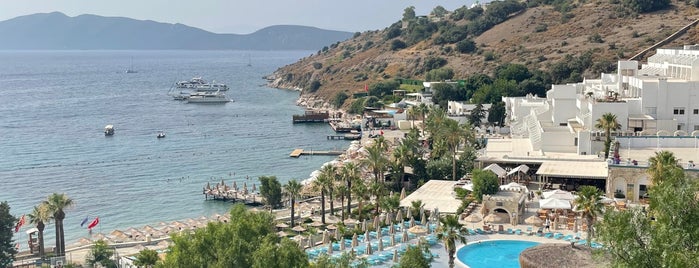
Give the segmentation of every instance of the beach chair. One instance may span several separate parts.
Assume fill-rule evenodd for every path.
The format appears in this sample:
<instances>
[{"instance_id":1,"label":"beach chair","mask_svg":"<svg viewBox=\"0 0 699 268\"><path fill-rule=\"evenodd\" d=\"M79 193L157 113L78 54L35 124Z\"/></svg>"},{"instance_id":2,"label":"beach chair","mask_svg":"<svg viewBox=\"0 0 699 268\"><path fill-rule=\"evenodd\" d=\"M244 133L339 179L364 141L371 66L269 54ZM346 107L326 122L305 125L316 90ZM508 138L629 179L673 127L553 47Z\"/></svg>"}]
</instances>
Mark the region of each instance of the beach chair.
<instances>
[{"instance_id":1,"label":"beach chair","mask_svg":"<svg viewBox=\"0 0 699 268\"><path fill-rule=\"evenodd\" d=\"M545 234L543 232L544 228L543 227L539 227L536 233L537 236L541 237Z\"/></svg>"},{"instance_id":2,"label":"beach chair","mask_svg":"<svg viewBox=\"0 0 699 268\"><path fill-rule=\"evenodd\" d=\"M554 239L558 239L559 240L563 238L563 234L561 233L555 233L553 236Z\"/></svg>"},{"instance_id":3,"label":"beach chair","mask_svg":"<svg viewBox=\"0 0 699 268\"><path fill-rule=\"evenodd\" d=\"M531 226L528 226L526 230L526 234L530 236L533 235L534 231L533 233L533 230Z\"/></svg>"},{"instance_id":4,"label":"beach chair","mask_svg":"<svg viewBox=\"0 0 699 268\"><path fill-rule=\"evenodd\" d=\"M521 229L517 229L513 232L517 235L522 235L522 230Z\"/></svg>"},{"instance_id":5,"label":"beach chair","mask_svg":"<svg viewBox=\"0 0 699 268\"><path fill-rule=\"evenodd\" d=\"M554 235L552 232L548 232L544 234L544 237L547 238L553 238L553 234Z\"/></svg>"},{"instance_id":6,"label":"beach chair","mask_svg":"<svg viewBox=\"0 0 699 268\"><path fill-rule=\"evenodd\" d=\"M485 234L485 231L480 228L478 228L474 231L477 233L482 235Z\"/></svg>"},{"instance_id":7,"label":"beach chair","mask_svg":"<svg viewBox=\"0 0 699 268\"><path fill-rule=\"evenodd\" d=\"M503 225L499 225L498 228L498 232L499 234L503 234L505 233Z\"/></svg>"},{"instance_id":8,"label":"beach chair","mask_svg":"<svg viewBox=\"0 0 699 268\"><path fill-rule=\"evenodd\" d=\"M563 237L564 242L565 241L569 241L569 242L574 240L573 237L573 236L574 235L570 234Z\"/></svg>"},{"instance_id":9,"label":"beach chair","mask_svg":"<svg viewBox=\"0 0 699 268\"><path fill-rule=\"evenodd\" d=\"M509 227L506 231L507 234L514 234L514 231L510 228Z\"/></svg>"}]
</instances>

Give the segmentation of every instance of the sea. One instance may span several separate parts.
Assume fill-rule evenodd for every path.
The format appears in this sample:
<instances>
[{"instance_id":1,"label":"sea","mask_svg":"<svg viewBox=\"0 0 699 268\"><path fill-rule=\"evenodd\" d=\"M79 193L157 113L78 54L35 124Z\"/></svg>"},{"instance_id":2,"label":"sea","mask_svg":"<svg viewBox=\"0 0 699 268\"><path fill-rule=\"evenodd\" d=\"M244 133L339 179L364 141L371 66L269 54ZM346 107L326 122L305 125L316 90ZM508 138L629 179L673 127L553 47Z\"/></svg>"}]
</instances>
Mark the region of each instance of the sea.
<instances>
[{"instance_id":1,"label":"sea","mask_svg":"<svg viewBox=\"0 0 699 268\"><path fill-rule=\"evenodd\" d=\"M89 236L86 226L81 226L82 219L99 217L99 223L92 232L106 234L116 229L124 230L129 228L226 213L233 206L231 202L205 200L201 189L208 183L215 184L222 181L229 185L235 181L239 187L257 185L259 176L276 176L283 185L291 179L304 180L324 163L333 160L334 156L304 156L292 159L289 155L295 147L310 150L345 150L349 145L348 141L327 140L326 136L334 133L327 124L292 124L291 115L303 113L303 108L295 105L300 92L269 88L263 76L313 53L308 51L0 51L0 201L7 201L16 217L27 214L51 193L65 193L76 204L67 210L64 225L67 246L81 238ZM207 80L226 84L231 88L225 93L235 101L225 104L190 104L174 100L168 93L175 82L201 76ZM52 222L45 229L46 245L51 248L55 237L54 226ZM26 251L28 223L14 238ZM103 132L107 124L114 124L115 134L106 138ZM157 139L156 135L162 131L167 138ZM131 67L138 73L125 73Z\"/></svg>"}]
</instances>

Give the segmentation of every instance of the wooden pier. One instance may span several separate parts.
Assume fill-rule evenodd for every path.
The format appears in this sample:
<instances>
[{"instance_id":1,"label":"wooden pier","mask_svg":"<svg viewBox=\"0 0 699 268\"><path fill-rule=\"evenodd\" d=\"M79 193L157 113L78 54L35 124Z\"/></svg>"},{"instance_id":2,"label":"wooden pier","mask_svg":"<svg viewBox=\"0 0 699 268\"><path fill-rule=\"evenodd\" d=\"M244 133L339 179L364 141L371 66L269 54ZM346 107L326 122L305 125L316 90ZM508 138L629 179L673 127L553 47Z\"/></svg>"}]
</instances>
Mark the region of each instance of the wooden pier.
<instances>
[{"instance_id":1,"label":"wooden pier","mask_svg":"<svg viewBox=\"0 0 699 268\"><path fill-rule=\"evenodd\" d=\"M328 135L327 138L329 140L357 140L361 139L361 134L346 134L344 135Z\"/></svg>"},{"instance_id":2,"label":"wooden pier","mask_svg":"<svg viewBox=\"0 0 699 268\"><path fill-rule=\"evenodd\" d=\"M242 190L238 188L235 182L230 186L225 185L223 181L212 187L209 182L204 188L202 192L205 196L205 200L221 200L226 201L239 202L243 203L247 205L261 205L263 200L261 196L255 192L257 187L253 184L251 191L248 191L247 185L245 182Z\"/></svg>"},{"instance_id":3,"label":"wooden pier","mask_svg":"<svg viewBox=\"0 0 699 268\"><path fill-rule=\"evenodd\" d=\"M302 155L340 155L346 152L343 151L338 151L318 150L314 150L306 151L303 149L295 149L291 152L290 157L298 157Z\"/></svg>"}]
</instances>

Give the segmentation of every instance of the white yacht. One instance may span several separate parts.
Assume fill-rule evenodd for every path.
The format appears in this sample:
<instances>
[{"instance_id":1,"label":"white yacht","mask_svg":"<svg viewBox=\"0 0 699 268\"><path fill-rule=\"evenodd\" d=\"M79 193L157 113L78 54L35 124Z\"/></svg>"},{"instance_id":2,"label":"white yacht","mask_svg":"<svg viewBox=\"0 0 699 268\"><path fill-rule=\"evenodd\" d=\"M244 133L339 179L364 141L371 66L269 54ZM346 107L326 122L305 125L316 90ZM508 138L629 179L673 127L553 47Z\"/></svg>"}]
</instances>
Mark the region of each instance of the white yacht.
<instances>
[{"instance_id":1,"label":"white yacht","mask_svg":"<svg viewBox=\"0 0 699 268\"><path fill-rule=\"evenodd\" d=\"M189 95L186 99L188 103L226 103L231 101L223 92L217 91L213 92L203 91L197 91L199 92L194 92Z\"/></svg>"},{"instance_id":2,"label":"white yacht","mask_svg":"<svg viewBox=\"0 0 699 268\"><path fill-rule=\"evenodd\" d=\"M175 84L177 88L182 88L193 89L197 91L224 91L228 90L228 86L226 84L213 82L209 83L201 77L195 77L187 81L180 81Z\"/></svg>"}]
</instances>

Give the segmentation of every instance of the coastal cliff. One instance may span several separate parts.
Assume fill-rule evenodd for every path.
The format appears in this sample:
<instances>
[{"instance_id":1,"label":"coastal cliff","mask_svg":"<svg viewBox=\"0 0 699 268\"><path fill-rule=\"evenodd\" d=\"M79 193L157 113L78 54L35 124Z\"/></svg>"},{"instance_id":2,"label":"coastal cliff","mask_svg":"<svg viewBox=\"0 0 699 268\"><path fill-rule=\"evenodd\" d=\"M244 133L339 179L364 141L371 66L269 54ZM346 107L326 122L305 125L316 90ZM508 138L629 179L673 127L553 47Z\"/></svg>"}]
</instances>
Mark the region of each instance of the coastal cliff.
<instances>
[{"instance_id":1,"label":"coastal cliff","mask_svg":"<svg viewBox=\"0 0 699 268\"><path fill-rule=\"evenodd\" d=\"M439 68L453 69L455 79L464 79L474 74L492 75L499 66L510 63L520 63L530 68L547 72L556 64L583 55L593 63L576 77L598 77L599 73L613 71L617 60L627 59L658 42L699 18L698 8L683 1L672 1L670 6L662 10L652 12L638 13L619 3L615 4L605 1L578 2L564 6L558 5L516 6L516 2L504 1L511 4L502 9L507 12L502 21L479 33L473 30L483 16L491 16L497 6L493 2L477 16L472 14L473 8L456 10L440 17L434 15L418 16L413 23L402 19L382 30L364 32L355 34L353 38L330 45L292 64L280 68L268 77L270 87L300 90L302 97L311 96L330 102L341 92L349 96L364 91L365 87L381 82L398 79L424 80L429 71ZM694 25L687 32L664 46L669 47L685 44L699 43L699 30ZM474 47L468 47L470 41Z\"/></svg>"}]
</instances>

